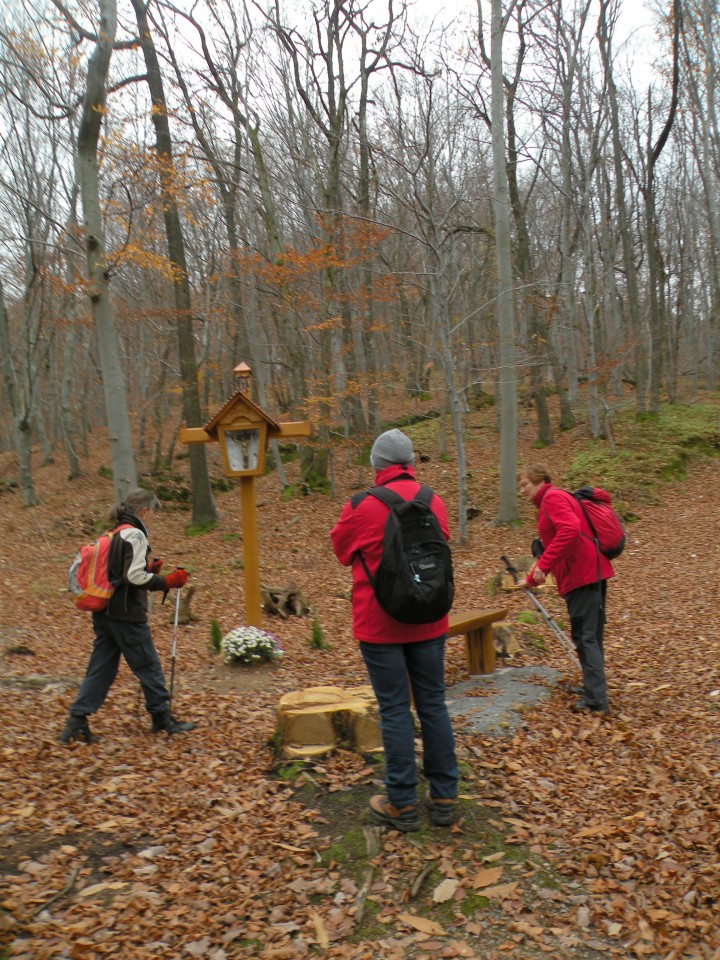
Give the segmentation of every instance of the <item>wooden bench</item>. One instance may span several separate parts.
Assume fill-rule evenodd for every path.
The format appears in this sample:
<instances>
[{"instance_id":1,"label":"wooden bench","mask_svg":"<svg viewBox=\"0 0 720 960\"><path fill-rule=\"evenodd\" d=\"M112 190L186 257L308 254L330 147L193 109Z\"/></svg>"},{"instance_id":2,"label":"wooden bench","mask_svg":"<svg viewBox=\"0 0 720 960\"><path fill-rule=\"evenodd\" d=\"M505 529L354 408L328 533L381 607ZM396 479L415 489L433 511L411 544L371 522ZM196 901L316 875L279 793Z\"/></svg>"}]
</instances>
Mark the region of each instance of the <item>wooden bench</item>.
<instances>
[{"instance_id":1,"label":"wooden bench","mask_svg":"<svg viewBox=\"0 0 720 960\"><path fill-rule=\"evenodd\" d=\"M465 635L467 668L470 674L492 674L495 669L495 651L492 624L507 618L508 608L496 608L498 609L478 610L453 614L449 618L448 637Z\"/></svg>"}]
</instances>

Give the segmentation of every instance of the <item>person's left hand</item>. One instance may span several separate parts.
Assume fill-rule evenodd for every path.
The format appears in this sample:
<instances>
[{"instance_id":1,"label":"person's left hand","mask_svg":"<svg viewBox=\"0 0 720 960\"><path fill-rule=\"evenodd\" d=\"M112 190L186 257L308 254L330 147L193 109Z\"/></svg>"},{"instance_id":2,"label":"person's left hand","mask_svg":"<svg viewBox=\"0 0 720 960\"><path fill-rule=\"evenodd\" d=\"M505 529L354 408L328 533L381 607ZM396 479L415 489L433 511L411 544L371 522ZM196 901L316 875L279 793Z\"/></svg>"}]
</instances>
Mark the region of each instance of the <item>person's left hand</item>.
<instances>
[{"instance_id":1,"label":"person's left hand","mask_svg":"<svg viewBox=\"0 0 720 960\"><path fill-rule=\"evenodd\" d=\"M152 560L148 560L148 564L147 567L149 572L155 574L160 574L164 561L162 558L153 558Z\"/></svg>"},{"instance_id":2,"label":"person's left hand","mask_svg":"<svg viewBox=\"0 0 720 960\"><path fill-rule=\"evenodd\" d=\"M546 573L542 570L536 565L532 572L532 579L535 584L543 584L546 580Z\"/></svg>"}]
</instances>

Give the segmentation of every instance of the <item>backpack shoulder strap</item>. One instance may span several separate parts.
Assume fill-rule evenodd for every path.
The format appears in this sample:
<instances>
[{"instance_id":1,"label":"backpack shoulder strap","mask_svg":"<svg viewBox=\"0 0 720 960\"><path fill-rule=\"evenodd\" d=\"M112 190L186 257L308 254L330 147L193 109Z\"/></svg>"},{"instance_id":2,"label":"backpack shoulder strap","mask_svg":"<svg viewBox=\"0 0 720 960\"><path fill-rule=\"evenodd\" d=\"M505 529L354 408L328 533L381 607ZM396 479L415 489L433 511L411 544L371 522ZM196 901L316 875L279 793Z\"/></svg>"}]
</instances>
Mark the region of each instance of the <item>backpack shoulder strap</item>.
<instances>
[{"instance_id":1,"label":"backpack shoulder strap","mask_svg":"<svg viewBox=\"0 0 720 960\"><path fill-rule=\"evenodd\" d=\"M379 486L368 491L368 495L372 496L379 500L391 509L395 506L406 502L404 498L394 491L385 486Z\"/></svg>"},{"instance_id":2,"label":"backpack shoulder strap","mask_svg":"<svg viewBox=\"0 0 720 960\"><path fill-rule=\"evenodd\" d=\"M592 537L597 543L598 539L597 533L589 513L586 508L584 500L581 497L578 501L585 519L587 522L593 536Z\"/></svg>"},{"instance_id":3,"label":"backpack shoulder strap","mask_svg":"<svg viewBox=\"0 0 720 960\"><path fill-rule=\"evenodd\" d=\"M383 503L391 510L395 507L407 502L404 498L394 491L384 486L377 486L377 487L355 494L351 499L351 503L354 510L367 496L371 496ZM368 580L373 587L375 582L366 563L361 551L357 551L356 555L361 563Z\"/></svg>"},{"instance_id":4,"label":"backpack shoulder strap","mask_svg":"<svg viewBox=\"0 0 720 960\"><path fill-rule=\"evenodd\" d=\"M434 495L434 491L427 485L421 484L414 498L410 501L406 501L405 499L385 485L377 487L367 492L373 496L385 503L390 507L406 502L418 501L429 507Z\"/></svg>"},{"instance_id":5,"label":"backpack shoulder strap","mask_svg":"<svg viewBox=\"0 0 720 960\"><path fill-rule=\"evenodd\" d=\"M105 535L111 538L116 534L124 530L133 528L132 524L125 523L121 523L115 527L108 530L104 531L104 535Z\"/></svg>"},{"instance_id":6,"label":"backpack shoulder strap","mask_svg":"<svg viewBox=\"0 0 720 960\"><path fill-rule=\"evenodd\" d=\"M597 533L593 524L589 513L586 507L586 501L596 502L593 493L593 488L585 486L573 491L568 491L579 506L582 514L591 532L592 536L588 537L585 533L581 534L593 540L598 548L598 540Z\"/></svg>"},{"instance_id":7,"label":"backpack shoulder strap","mask_svg":"<svg viewBox=\"0 0 720 960\"><path fill-rule=\"evenodd\" d=\"M416 495L415 499L425 504L429 507L434 495L434 491L428 486L423 484Z\"/></svg>"},{"instance_id":8,"label":"backpack shoulder strap","mask_svg":"<svg viewBox=\"0 0 720 960\"><path fill-rule=\"evenodd\" d=\"M368 496L372 496L379 500L390 508L395 505L405 500L395 492L383 486L379 486L374 488L356 493L350 499L351 506L354 511Z\"/></svg>"}]
</instances>

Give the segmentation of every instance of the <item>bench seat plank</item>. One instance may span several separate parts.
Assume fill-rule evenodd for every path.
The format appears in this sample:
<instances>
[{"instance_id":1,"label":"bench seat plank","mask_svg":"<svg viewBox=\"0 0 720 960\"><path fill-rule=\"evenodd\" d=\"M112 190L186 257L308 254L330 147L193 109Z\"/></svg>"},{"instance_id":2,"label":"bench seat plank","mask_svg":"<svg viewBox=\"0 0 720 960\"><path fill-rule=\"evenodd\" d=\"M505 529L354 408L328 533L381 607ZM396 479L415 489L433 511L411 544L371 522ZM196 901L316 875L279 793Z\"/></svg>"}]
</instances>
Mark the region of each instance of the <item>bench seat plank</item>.
<instances>
[{"instance_id":1,"label":"bench seat plank","mask_svg":"<svg viewBox=\"0 0 720 960\"><path fill-rule=\"evenodd\" d=\"M493 673L495 669L495 651L492 624L505 619L508 613L507 608L493 608L458 613L450 615L448 630L448 637L465 635L466 657L468 671L471 675Z\"/></svg>"}]
</instances>

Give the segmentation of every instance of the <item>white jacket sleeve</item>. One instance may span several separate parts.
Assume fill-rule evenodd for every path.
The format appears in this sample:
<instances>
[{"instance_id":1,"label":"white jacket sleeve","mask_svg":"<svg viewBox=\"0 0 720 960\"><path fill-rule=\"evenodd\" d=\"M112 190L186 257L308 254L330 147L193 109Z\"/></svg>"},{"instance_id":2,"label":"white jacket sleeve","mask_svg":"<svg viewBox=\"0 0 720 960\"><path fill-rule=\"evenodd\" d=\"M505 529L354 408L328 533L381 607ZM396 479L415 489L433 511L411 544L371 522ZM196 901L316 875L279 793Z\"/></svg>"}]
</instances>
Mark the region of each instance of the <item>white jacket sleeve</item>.
<instances>
[{"instance_id":1,"label":"white jacket sleeve","mask_svg":"<svg viewBox=\"0 0 720 960\"><path fill-rule=\"evenodd\" d=\"M124 572L128 582L137 587L146 587L153 579L153 574L147 570L148 541L144 534L139 529L133 528L128 530L122 531L121 535L132 550L129 561Z\"/></svg>"}]
</instances>

